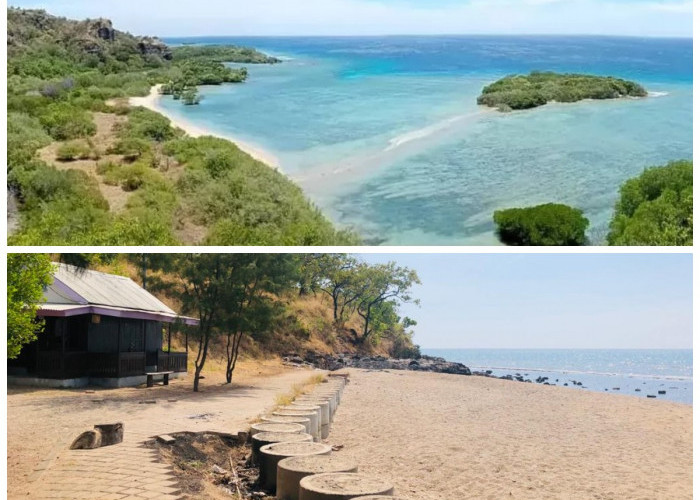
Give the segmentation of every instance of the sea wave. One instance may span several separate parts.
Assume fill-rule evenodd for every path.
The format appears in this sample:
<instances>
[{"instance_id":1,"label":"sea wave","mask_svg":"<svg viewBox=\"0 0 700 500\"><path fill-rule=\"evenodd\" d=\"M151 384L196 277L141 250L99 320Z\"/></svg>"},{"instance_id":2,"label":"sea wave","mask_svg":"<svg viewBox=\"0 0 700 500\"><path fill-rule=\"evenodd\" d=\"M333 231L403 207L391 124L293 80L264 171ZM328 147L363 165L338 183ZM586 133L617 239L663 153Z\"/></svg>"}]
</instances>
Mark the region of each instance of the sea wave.
<instances>
[{"instance_id":1,"label":"sea wave","mask_svg":"<svg viewBox=\"0 0 700 500\"><path fill-rule=\"evenodd\" d=\"M558 369L536 368L514 367L480 366L476 366L472 365L470 368L478 370L498 370L524 372L544 372L568 374L588 375L611 376L635 378L642 378L664 380L692 381L693 376L672 375L650 374L643 374L615 372L590 371L582 370Z\"/></svg>"},{"instance_id":2,"label":"sea wave","mask_svg":"<svg viewBox=\"0 0 700 500\"><path fill-rule=\"evenodd\" d=\"M661 97L669 95L669 92L665 91L649 91L648 93L648 97Z\"/></svg>"},{"instance_id":3,"label":"sea wave","mask_svg":"<svg viewBox=\"0 0 700 500\"><path fill-rule=\"evenodd\" d=\"M456 116L437 122L425 127L401 134L389 139L389 144L383 151L390 151L403 145L417 140L424 139L451 128L455 124L474 117L483 113L485 111L481 110L476 112Z\"/></svg>"}]
</instances>

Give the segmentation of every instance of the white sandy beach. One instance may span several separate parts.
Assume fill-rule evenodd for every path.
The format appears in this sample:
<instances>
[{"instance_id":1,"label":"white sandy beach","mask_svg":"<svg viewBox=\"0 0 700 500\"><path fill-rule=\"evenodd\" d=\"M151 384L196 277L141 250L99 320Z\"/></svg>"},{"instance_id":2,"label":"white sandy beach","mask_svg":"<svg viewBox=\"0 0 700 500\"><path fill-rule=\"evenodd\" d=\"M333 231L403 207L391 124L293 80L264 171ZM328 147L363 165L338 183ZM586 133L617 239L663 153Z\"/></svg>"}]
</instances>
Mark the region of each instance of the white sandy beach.
<instances>
[{"instance_id":1,"label":"white sandy beach","mask_svg":"<svg viewBox=\"0 0 700 500\"><path fill-rule=\"evenodd\" d=\"M148 96L144 97L132 97L128 99L131 106L140 106L161 114L167 117L175 127L182 129L189 135L193 137L212 136L222 138L234 142L240 149L259 161L279 170L280 163L277 157L271 153L257 146L243 141L236 137L230 135L218 133L200 126L195 125L183 118L169 113L163 107L159 106L159 100L161 96L159 92L161 85L157 85L152 87Z\"/></svg>"}]
</instances>

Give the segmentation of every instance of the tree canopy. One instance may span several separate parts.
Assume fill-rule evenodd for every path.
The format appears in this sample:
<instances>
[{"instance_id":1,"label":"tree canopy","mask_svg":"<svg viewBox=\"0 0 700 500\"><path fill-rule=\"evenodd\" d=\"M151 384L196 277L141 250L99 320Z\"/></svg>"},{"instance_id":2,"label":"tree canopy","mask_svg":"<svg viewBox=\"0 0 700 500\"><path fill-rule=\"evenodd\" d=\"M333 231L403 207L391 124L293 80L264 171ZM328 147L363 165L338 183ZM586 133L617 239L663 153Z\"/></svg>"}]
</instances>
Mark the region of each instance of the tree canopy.
<instances>
[{"instance_id":1,"label":"tree canopy","mask_svg":"<svg viewBox=\"0 0 700 500\"><path fill-rule=\"evenodd\" d=\"M49 256L44 254L7 254L7 354L9 359L15 359L20 353L22 346L36 339L36 334L43 329L43 321L37 318L36 314L43 297L44 288L52 283L53 269Z\"/></svg>"},{"instance_id":2,"label":"tree canopy","mask_svg":"<svg viewBox=\"0 0 700 500\"><path fill-rule=\"evenodd\" d=\"M494 220L499 238L504 244L518 246L577 246L586 244L585 232L590 222L583 215L582 211L562 204L551 203L532 207L502 210L494 212Z\"/></svg>"},{"instance_id":3,"label":"tree canopy","mask_svg":"<svg viewBox=\"0 0 700 500\"><path fill-rule=\"evenodd\" d=\"M612 245L651 245L680 246L693 245L693 161L675 161L661 167L648 168L639 176L628 180L620 189L620 195L610 227L608 242Z\"/></svg>"}]
</instances>

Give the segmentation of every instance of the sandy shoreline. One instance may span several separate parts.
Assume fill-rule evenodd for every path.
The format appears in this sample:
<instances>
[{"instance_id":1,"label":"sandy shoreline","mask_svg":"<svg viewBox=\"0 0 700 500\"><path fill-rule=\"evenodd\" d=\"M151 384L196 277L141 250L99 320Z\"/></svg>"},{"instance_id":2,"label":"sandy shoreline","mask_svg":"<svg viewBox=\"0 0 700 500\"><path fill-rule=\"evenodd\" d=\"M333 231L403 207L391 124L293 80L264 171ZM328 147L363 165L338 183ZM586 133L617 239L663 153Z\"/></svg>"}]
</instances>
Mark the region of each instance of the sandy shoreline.
<instances>
[{"instance_id":1,"label":"sandy shoreline","mask_svg":"<svg viewBox=\"0 0 700 500\"><path fill-rule=\"evenodd\" d=\"M583 500L590 499L619 500L665 499L692 499L692 406L677 403L477 377L398 371L380 371L350 370L351 376L330 435L331 444L344 445L340 452L359 461L361 472L383 476L394 483L397 496L426 500L551 499Z\"/></svg>"},{"instance_id":2,"label":"sandy shoreline","mask_svg":"<svg viewBox=\"0 0 700 500\"><path fill-rule=\"evenodd\" d=\"M235 143L240 149L259 161L279 170L280 166L279 159L273 154L255 145L245 142L234 136L219 133L212 131L200 126L195 125L181 117L170 114L167 110L158 105L159 100L161 97L159 91L161 84L152 87L148 96L144 97L132 97L128 99L131 106L140 106L161 114L167 117L175 127L182 129L189 135L193 137L212 136L228 140Z\"/></svg>"}]
</instances>

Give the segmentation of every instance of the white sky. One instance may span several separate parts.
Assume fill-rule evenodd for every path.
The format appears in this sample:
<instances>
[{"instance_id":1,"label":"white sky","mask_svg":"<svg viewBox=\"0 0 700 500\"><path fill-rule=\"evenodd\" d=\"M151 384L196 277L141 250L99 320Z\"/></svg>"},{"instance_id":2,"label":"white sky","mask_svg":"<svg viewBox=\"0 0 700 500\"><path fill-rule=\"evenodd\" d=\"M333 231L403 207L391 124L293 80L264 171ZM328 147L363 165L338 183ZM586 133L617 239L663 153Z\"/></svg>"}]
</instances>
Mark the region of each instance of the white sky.
<instances>
[{"instance_id":1,"label":"white sky","mask_svg":"<svg viewBox=\"0 0 700 500\"><path fill-rule=\"evenodd\" d=\"M346 35L391 34L591 34L653 36L692 36L692 0L367 0L201 0L194 2L163 0L125 0L106 2L90 0L9 0L10 5L46 9L50 12L73 18L107 17L113 20L117 28L140 34L167 36L226 35Z\"/></svg>"}]
</instances>

